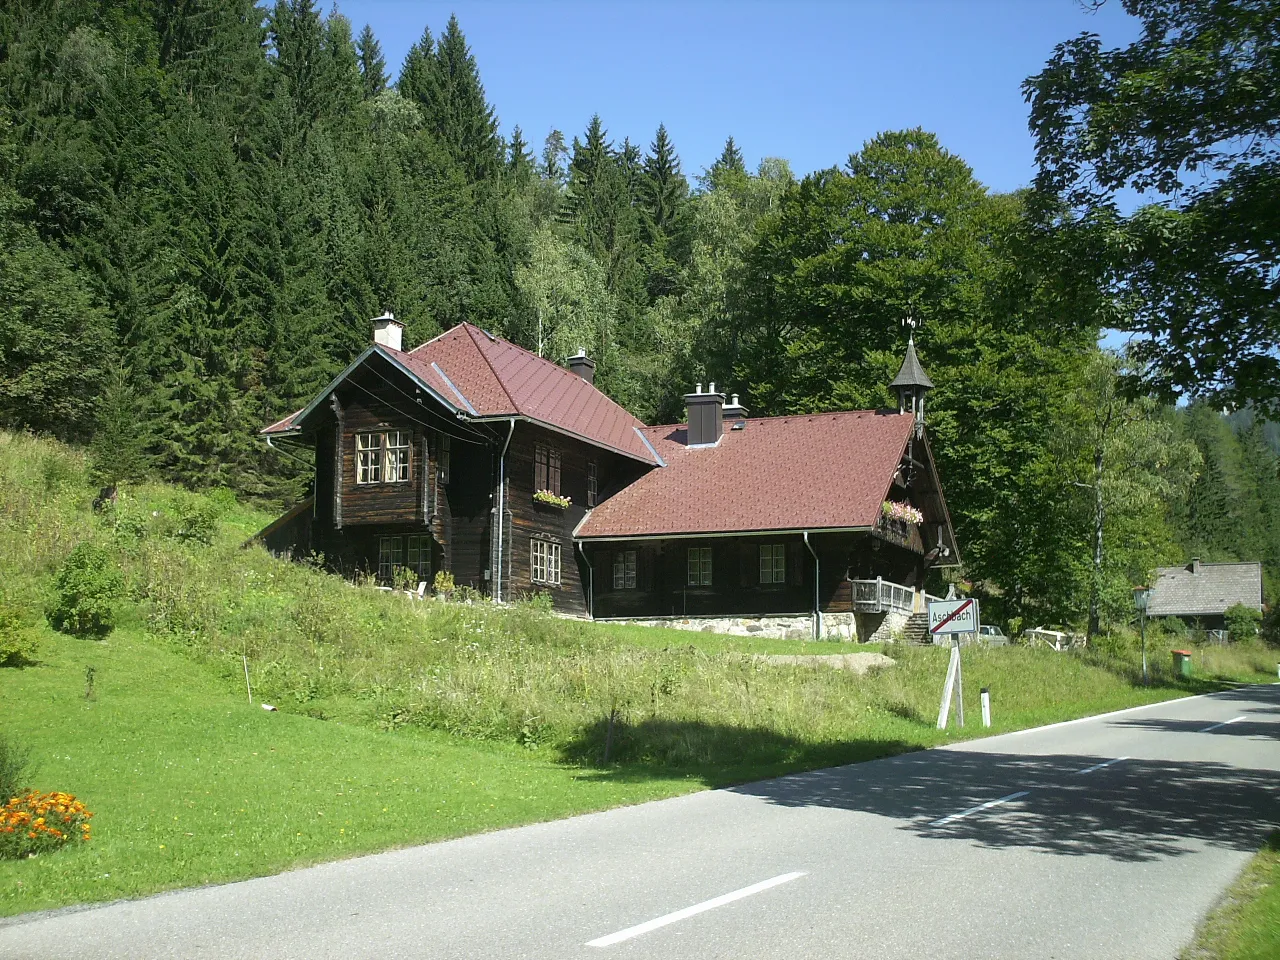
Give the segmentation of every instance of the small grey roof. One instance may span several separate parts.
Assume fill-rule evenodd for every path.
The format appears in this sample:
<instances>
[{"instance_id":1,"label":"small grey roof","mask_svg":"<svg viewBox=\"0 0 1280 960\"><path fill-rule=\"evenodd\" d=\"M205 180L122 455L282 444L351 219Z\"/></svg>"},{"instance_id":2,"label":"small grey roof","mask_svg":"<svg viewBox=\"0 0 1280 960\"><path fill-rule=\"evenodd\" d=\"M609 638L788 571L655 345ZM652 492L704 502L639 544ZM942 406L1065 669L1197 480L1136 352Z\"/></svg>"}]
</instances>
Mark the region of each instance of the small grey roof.
<instances>
[{"instance_id":1,"label":"small grey roof","mask_svg":"<svg viewBox=\"0 0 1280 960\"><path fill-rule=\"evenodd\" d=\"M919 363L914 345L914 339L910 338L903 363L897 375L891 383L889 387L910 386L916 386L931 389L935 386Z\"/></svg>"},{"instance_id":2,"label":"small grey roof","mask_svg":"<svg viewBox=\"0 0 1280 960\"><path fill-rule=\"evenodd\" d=\"M1219 615L1232 606L1239 603L1257 610L1262 608L1262 581L1261 564L1257 562L1231 563L1194 563L1183 566L1158 568L1148 603L1148 616L1202 616Z\"/></svg>"}]
</instances>

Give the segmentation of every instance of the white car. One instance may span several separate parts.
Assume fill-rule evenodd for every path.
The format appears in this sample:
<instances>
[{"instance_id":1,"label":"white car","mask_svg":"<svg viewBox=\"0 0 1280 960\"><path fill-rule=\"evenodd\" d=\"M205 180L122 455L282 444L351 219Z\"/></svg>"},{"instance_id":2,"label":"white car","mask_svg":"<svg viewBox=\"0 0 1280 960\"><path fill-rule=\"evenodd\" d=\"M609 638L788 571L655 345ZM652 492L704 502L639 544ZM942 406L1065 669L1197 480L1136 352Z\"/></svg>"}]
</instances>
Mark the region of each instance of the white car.
<instances>
[{"instance_id":1,"label":"white car","mask_svg":"<svg viewBox=\"0 0 1280 960\"><path fill-rule=\"evenodd\" d=\"M992 625L979 625L978 639L992 646L999 646L1008 644L1008 638L998 626Z\"/></svg>"}]
</instances>

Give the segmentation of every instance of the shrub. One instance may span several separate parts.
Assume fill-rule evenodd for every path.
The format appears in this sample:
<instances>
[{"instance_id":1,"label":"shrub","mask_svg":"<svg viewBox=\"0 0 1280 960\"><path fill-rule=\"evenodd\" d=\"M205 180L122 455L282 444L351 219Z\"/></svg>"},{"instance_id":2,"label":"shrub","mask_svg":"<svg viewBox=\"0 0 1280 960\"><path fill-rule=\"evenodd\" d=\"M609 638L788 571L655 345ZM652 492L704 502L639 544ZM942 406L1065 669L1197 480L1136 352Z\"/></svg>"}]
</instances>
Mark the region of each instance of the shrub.
<instances>
[{"instance_id":1,"label":"shrub","mask_svg":"<svg viewBox=\"0 0 1280 960\"><path fill-rule=\"evenodd\" d=\"M0 667L21 666L34 662L38 644L15 608L0 597Z\"/></svg>"},{"instance_id":2,"label":"shrub","mask_svg":"<svg viewBox=\"0 0 1280 960\"><path fill-rule=\"evenodd\" d=\"M26 786L25 780L30 770L30 756L29 751L18 746L6 736L0 734L0 802L6 802L22 793Z\"/></svg>"},{"instance_id":3,"label":"shrub","mask_svg":"<svg viewBox=\"0 0 1280 960\"><path fill-rule=\"evenodd\" d=\"M178 506L177 526L173 536L179 540L211 544L217 527L218 509L206 499L193 497L182 501Z\"/></svg>"},{"instance_id":4,"label":"shrub","mask_svg":"<svg viewBox=\"0 0 1280 960\"><path fill-rule=\"evenodd\" d=\"M1236 604L1225 611L1224 618L1230 641L1235 642L1245 641L1257 637L1262 619L1262 614L1257 610L1242 604Z\"/></svg>"},{"instance_id":5,"label":"shrub","mask_svg":"<svg viewBox=\"0 0 1280 960\"><path fill-rule=\"evenodd\" d=\"M72 795L60 792L40 793L34 791L9 799L0 809L0 859L18 859L56 850L73 842L87 842L91 837L89 821L94 815Z\"/></svg>"},{"instance_id":6,"label":"shrub","mask_svg":"<svg viewBox=\"0 0 1280 960\"><path fill-rule=\"evenodd\" d=\"M435 594L447 599L452 595L456 587L455 580L451 572L440 570L435 575L433 585L433 589Z\"/></svg>"},{"instance_id":7,"label":"shrub","mask_svg":"<svg viewBox=\"0 0 1280 960\"><path fill-rule=\"evenodd\" d=\"M80 543L62 564L53 582L54 597L47 611L48 620L53 627L61 632L79 636L105 636L114 627L116 603L121 599L124 587L122 577L105 551L91 543Z\"/></svg>"}]
</instances>

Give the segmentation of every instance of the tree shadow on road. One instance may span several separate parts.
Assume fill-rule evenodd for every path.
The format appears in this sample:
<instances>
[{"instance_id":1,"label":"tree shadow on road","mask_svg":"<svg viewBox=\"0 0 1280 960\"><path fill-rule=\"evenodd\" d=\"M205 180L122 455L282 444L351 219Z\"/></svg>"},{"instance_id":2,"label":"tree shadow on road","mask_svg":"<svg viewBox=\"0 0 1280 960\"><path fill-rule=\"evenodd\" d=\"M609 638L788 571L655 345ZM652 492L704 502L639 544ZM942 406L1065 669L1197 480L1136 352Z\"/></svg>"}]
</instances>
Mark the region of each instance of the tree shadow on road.
<instances>
[{"instance_id":1,"label":"tree shadow on road","mask_svg":"<svg viewBox=\"0 0 1280 960\"><path fill-rule=\"evenodd\" d=\"M1202 737L1220 733L1254 738L1260 745L1259 762L1272 768L1247 769L1223 763L1130 759L1084 773L1109 757L1082 755L1039 756L972 749L943 749L910 754L859 766L816 771L732 788L737 792L785 806L823 806L879 815L901 821L901 828L923 837L964 840L991 848L1024 848L1064 855L1100 855L1123 861L1146 861L1187 853L1202 843L1251 853L1280 820L1280 756L1273 746L1280 724L1258 708L1241 710L1250 719L1201 734L1208 722L1114 720L1107 725L1140 727ZM1024 790L1028 795L941 824L943 818ZM1280 700L1280 687L1273 693L1252 691L1248 699Z\"/></svg>"}]
</instances>

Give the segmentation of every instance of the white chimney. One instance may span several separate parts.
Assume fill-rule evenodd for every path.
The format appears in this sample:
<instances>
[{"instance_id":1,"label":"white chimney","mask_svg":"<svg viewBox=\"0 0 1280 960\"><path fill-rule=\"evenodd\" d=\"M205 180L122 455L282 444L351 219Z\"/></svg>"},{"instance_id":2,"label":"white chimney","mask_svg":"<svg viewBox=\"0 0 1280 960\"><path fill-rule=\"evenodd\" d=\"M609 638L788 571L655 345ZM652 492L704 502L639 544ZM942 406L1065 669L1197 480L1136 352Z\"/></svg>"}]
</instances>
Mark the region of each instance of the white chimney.
<instances>
[{"instance_id":1,"label":"white chimney","mask_svg":"<svg viewBox=\"0 0 1280 960\"><path fill-rule=\"evenodd\" d=\"M374 342L400 352L403 348L403 333L404 325L395 319L393 314L389 310L387 313L373 320L374 332Z\"/></svg>"}]
</instances>

